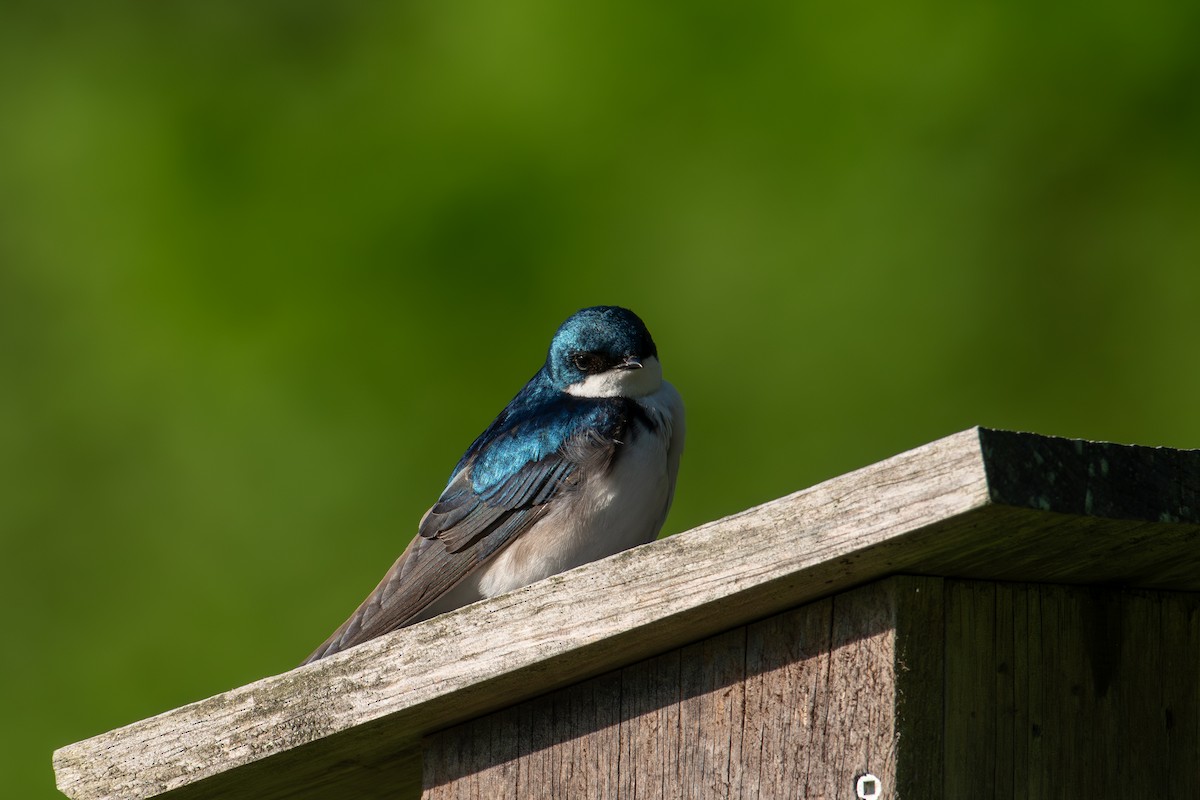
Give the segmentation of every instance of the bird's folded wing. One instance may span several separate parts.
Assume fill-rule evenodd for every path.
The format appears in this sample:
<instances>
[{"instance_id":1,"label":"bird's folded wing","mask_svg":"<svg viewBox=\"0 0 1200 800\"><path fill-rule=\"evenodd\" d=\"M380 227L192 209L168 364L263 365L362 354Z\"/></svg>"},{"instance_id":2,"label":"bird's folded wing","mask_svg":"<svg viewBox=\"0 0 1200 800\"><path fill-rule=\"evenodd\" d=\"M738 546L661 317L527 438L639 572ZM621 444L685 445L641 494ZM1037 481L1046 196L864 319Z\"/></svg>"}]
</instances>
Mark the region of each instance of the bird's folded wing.
<instances>
[{"instance_id":1,"label":"bird's folded wing","mask_svg":"<svg viewBox=\"0 0 1200 800\"><path fill-rule=\"evenodd\" d=\"M460 468L437 502L421 520L419 532L371 594L342 626L303 663L308 663L406 625L428 607L544 515L549 501L575 485L582 465L607 469L614 455L620 431L616 426L609 435L598 434L595 429L568 438L557 450L537 461L527 463L503 480L479 492L472 480L473 459Z\"/></svg>"}]
</instances>

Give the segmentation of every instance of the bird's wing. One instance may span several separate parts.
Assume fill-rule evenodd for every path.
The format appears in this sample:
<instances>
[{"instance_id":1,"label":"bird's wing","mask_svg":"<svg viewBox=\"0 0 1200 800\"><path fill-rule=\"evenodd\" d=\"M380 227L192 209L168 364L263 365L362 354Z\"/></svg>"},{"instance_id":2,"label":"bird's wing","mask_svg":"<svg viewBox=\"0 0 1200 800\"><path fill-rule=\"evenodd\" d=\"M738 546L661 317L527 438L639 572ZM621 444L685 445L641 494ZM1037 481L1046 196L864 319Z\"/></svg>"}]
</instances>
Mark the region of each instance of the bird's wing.
<instances>
[{"instance_id":1,"label":"bird's wing","mask_svg":"<svg viewBox=\"0 0 1200 800\"><path fill-rule=\"evenodd\" d=\"M574 487L584 472L609 469L627 421L625 411L608 404L560 439L556 448L540 458L518 461L531 453L527 447L518 447L519 437L500 438L478 452L470 452L434 506L423 517L416 537L358 609L303 663L308 663L404 626L547 513L550 501ZM498 480L496 464L520 463L515 469L505 469Z\"/></svg>"}]
</instances>

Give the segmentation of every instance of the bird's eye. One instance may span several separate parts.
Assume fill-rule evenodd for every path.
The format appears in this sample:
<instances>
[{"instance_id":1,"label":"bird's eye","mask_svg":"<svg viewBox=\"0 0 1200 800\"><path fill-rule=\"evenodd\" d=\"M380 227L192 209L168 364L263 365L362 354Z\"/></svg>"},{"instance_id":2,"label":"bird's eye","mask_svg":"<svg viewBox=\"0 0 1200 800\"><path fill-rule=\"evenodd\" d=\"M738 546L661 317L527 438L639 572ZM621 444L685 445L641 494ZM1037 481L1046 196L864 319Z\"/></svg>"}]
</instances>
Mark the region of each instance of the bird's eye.
<instances>
[{"instance_id":1,"label":"bird's eye","mask_svg":"<svg viewBox=\"0 0 1200 800\"><path fill-rule=\"evenodd\" d=\"M605 362L598 354L582 352L572 355L572 362L576 368L585 373L595 373L603 371L605 367Z\"/></svg>"}]
</instances>

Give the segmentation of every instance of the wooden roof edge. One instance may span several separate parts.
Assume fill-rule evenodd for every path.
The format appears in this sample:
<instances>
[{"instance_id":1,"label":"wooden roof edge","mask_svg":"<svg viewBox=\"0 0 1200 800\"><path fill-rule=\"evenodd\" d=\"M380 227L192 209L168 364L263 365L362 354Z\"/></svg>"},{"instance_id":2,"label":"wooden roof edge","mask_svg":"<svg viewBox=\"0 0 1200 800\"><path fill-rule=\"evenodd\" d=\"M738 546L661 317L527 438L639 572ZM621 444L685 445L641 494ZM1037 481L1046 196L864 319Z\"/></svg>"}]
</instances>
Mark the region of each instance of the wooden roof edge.
<instances>
[{"instance_id":1,"label":"wooden roof edge","mask_svg":"<svg viewBox=\"0 0 1200 800\"><path fill-rule=\"evenodd\" d=\"M1162 522L1200 523L1200 451L1091 441L977 427L992 501L999 504L1094 517Z\"/></svg>"},{"instance_id":2,"label":"wooden roof edge","mask_svg":"<svg viewBox=\"0 0 1200 800\"><path fill-rule=\"evenodd\" d=\"M213 797L319 797L320 778L334 769L347 785L411 748L426 733L798 604L891 574L913 572L1002 579L1116 582L1199 590L1200 452L1076 441L974 427L760 506L401 630L308 666L262 680L62 748L53 757L59 788L71 798Z\"/></svg>"}]
</instances>

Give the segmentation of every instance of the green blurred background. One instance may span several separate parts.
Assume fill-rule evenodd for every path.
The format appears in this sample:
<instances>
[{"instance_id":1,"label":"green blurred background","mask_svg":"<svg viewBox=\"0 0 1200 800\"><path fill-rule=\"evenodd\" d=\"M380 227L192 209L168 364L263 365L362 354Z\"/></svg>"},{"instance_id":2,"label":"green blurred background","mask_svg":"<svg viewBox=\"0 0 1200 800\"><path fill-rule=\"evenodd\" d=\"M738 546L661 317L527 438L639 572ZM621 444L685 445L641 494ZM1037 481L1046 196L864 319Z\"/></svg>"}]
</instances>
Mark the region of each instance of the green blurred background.
<instances>
[{"instance_id":1,"label":"green blurred background","mask_svg":"<svg viewBox=\"0 0 1200 800\"><path fill-rule=\"evenodd\" d=\"M678 532L978 423L1061 435L1200 448L1200 322L1200 3L881 3L330 3L276 2L2 3L0 8L0 594L7 640L0 675L5 796L52 798L51 749L294 666L344 618L402 549L463 449L539 365L553 328L578 307L606 302L632 306L648 323L689 410L689 445L668 532Z\"/></svg>"}]
</instances>

